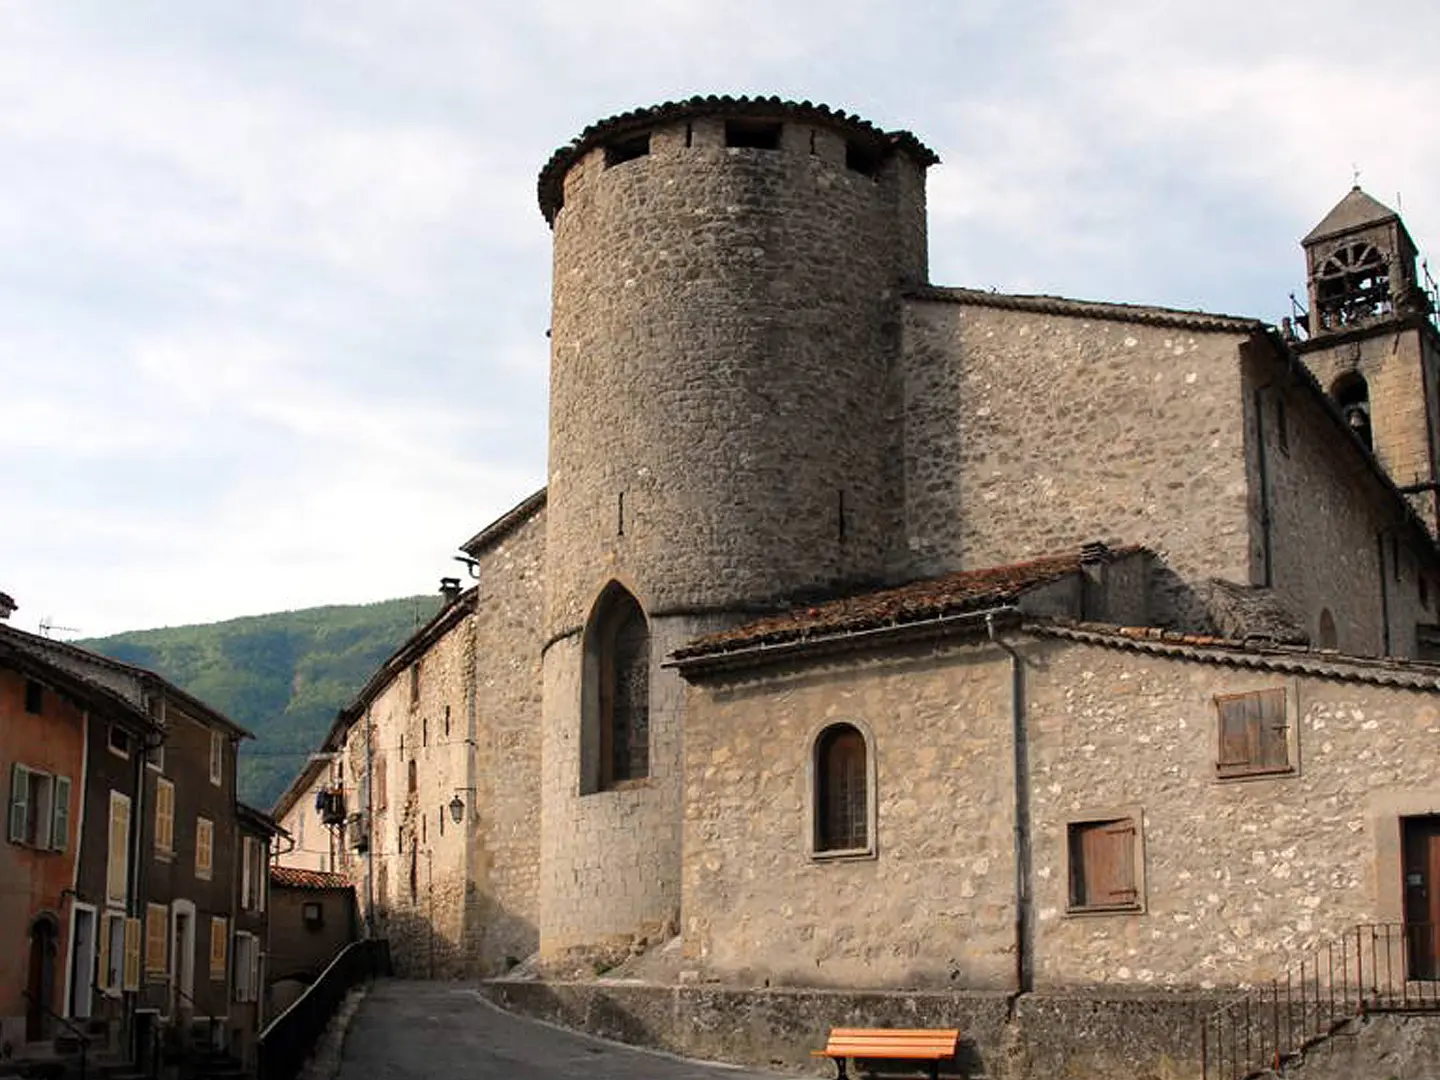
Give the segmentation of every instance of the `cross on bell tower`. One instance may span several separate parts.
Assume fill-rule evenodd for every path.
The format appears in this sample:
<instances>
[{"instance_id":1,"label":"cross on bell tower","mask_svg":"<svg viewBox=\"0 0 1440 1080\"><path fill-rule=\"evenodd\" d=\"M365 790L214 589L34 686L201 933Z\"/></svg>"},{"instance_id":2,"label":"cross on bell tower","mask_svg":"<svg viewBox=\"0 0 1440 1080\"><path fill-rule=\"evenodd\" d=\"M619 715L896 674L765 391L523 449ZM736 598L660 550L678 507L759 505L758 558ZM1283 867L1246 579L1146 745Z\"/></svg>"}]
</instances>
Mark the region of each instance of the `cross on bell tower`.
<instances>
[{"instance_id":1,"label":"cross on bell tower","mask_svg":"<svg viewBox=\"0 0 1440 1080\"><path fill-rule=\"evenodd\" d=\"M1397 485L1404 490L1433 535L1440 531L1440 507L1437 503L1437 461L1440 457L1440 336L1431 320L1432 302L1416 273L1417 249L1398 213L1367 194L1357 183L1301 242L1306 255L1309 307L1307 340L1295 344L1298 352L1343 413L1352 431L1369 447Z\"/></svg>"}]
</instances>

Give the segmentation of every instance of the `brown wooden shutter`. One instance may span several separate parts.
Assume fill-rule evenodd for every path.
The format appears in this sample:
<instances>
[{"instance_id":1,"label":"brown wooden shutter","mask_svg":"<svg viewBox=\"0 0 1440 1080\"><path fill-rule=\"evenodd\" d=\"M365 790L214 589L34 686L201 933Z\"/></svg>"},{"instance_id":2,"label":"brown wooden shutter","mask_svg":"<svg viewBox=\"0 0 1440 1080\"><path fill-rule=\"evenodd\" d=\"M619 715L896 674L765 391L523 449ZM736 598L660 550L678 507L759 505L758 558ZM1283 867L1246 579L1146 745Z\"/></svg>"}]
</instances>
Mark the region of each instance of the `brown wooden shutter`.
<instances>
[{"instance_id":1,"label":"brown wooden shutter","mask_svg":"<svg viewBox=\"0 0 1440 1080\"><path fill-rule=\"evenodd\" d=\"M1220 718L1220 749L1218 765L1222 769L1238 769L1247 767L1251 764L1250 743L1250 718L1247 698L1238 696L1218 699Z\"/></svg>"},{"instance_id":2,"label":"brown wooden shutter","mask_svg":"<svg viewBox=\"0 0 1440 1080\"><path fill-rule=\"evenodd\" d=\"M1113 821L1083 823L1071 827L1071 902L1074 907L1104 907L1134 905L1138 899L1135 859L1136 824L1130 818Z\"/></svg>"},{"instance_id":3,"label":"brown wooden shutter","mask_svg":"<svg viewBox=\"0 0 1440 1080\"><path fill-rule=\"evenodd\" d=\"M1257 693L1259 754L1257 764L1264 768L1280 769L1289 766L1288 735L1288 725L1285 689L1277 689Z\"/></svg>"}]
</instances>

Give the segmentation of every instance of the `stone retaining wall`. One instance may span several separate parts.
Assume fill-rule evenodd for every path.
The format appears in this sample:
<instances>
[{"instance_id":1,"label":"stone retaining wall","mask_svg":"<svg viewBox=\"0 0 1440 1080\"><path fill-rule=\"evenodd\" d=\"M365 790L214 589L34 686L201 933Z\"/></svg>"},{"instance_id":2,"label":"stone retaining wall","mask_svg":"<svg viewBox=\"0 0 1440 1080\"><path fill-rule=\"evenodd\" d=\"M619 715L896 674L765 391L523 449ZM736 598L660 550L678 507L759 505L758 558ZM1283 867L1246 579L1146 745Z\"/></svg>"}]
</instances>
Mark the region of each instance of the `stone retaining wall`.
<instances>
[{"instance_id":1,"label":"stone retaining wall","mask_svg":"<svg viewBox=\"0 0 1440 1080\"><path fill-rule=\"evenodd\" d=\"M1065 1078L1069 1080L1189 1080L1200 1076L1199 1027L1220 1000L1209 994L1033 994L1017 996L997 991L893 992L802 989L740 989L707 985L673 986L620 982L550 983L495 980L480 985L487 998L505 1009L622 1042L693 1057L769 1069L828 1076L833 1066L811 1056L834 1026L907 1027L958 1027L962 1033L961 1051L951 1075L1006 1080Z\"/></svg>"}]
</instances>

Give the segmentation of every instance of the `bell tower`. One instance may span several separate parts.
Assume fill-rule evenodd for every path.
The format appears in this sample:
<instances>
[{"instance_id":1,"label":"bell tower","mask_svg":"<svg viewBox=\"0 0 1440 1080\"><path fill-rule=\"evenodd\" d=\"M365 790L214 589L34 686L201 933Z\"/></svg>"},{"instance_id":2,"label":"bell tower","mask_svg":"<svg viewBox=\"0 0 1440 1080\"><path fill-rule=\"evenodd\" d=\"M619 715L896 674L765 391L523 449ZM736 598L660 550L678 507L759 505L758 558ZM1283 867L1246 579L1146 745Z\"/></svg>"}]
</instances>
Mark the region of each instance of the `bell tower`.
<instances>
[{"instance_id":1,"label":"bell tower","mask_svg":"<svg viewBox=\"0 0 1440 1080\"><path fill-rule=\"evenodd\" d=\"M1416 274L1417 249L1398 214L1355 185L1301 242L1306 255L1309 307L1306 339L1295 343L1296 350L1339 407L1356 436L1369 447L1397 485L1404 490L1433 535L1440 529L1440 505L1437 501L1437 460L1440 456L1440 336L1432 320L1433 300Z\"/></svg>"}]
</instances>

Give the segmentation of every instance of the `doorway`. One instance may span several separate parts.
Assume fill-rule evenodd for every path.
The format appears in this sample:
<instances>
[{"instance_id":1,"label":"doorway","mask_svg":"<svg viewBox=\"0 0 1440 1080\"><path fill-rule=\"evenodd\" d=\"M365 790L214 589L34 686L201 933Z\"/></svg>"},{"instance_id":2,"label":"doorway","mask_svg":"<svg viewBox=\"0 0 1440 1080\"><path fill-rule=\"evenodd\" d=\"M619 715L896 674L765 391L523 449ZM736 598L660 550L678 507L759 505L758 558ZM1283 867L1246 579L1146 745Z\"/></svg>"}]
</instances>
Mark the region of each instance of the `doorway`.
<instances>
[{"instance_id":1,"label":"doorway","mask_svg":"<svg viewBox=\"0 0 1440 1080\"><path fill-rule=\"evenodd\" d=\"M71 937L68 1007L66 1015L78 1019L88 1019L92 1015L97 935L96 909L76 902L73 909L73 925Z\"/></svg>"},{"instance_id":2,"label":"doorway","mask_svg":"<svg viewBox=\"0 0 1440 1080\"><path fill-rule=\"evenodd\" d=\"M1440 980L1440 815L1402 818L1404 907L1408 960L1408 979Z\"/></svg>"},{"instance_id":3,"label":"doorway","mask_svg":"<svg viewBox=\"0 0 1440 1080\"><path fill-rule=\"evenodd\" d=\"M32 922L30 930L30 949L26 991L26 1040L30 1042L45 1040L49 1033L49 1017L54 995L56 956L58 948L58 925L53 916L41 915Z\"/></svg>"},{"instance_id":4,"label":"doorway","mask_svg":"<svg viewBox=\"0 0 1440 1080\"><path fill-rule=\"evenodd\" d=\"M187 901L175 901L172 906L172 930L171 971L174 994L172 1016L177 1016L184 1012L193 1014L195 1009L194 994L194 968L195 912L194 905Z\"/></svg>"}]
</instances>

